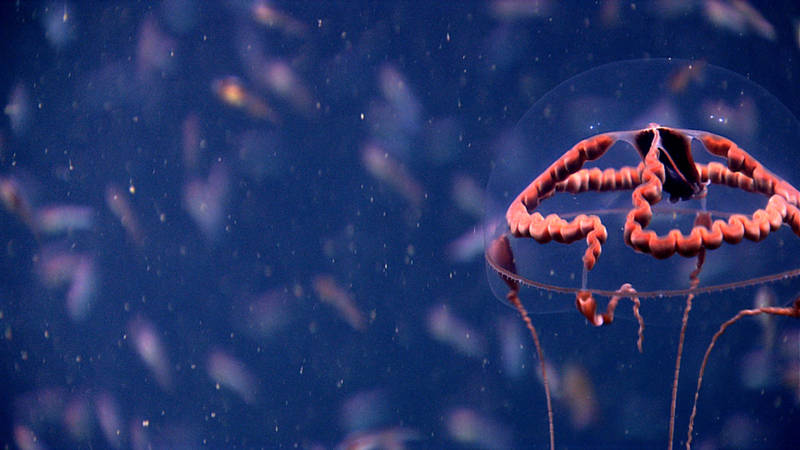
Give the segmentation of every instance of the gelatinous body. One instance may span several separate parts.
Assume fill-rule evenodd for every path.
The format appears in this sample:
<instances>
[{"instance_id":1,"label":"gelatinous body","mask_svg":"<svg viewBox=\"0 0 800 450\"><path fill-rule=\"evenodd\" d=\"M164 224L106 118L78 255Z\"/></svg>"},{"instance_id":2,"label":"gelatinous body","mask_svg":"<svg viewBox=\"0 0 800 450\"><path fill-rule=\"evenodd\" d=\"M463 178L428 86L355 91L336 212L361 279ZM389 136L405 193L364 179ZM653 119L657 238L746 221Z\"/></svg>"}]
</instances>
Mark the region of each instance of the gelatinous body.
<instances>
[{"instance_id":1,"label":"gelatinous body","mask_svg":"<svg viewBox=\"0 0 800 450\"><path fill-rule=\"evenodd\" d=\"M642 353L645 327L650 316L682 316L675 360L670 410L669 444L672 448L678 383L687 327L695 298L702 293L713 300L721 291L794 278L800 275L800 191L779 173L791 174L788 143L800 133L797 122L775 98L738 75L704 64L696 68L686 61L656 60L619 63L602 67L565 82L534 105L516 129L516 143L500 149L489 187L486 223L499 223L485 233L486 259L489 267L495 293L517 310L534 339L546 392L551 449L555 446L552 405L543 353L531 313L575 308L593 326L611 325L620 300L630 300L631 310L639 326L637 348ZM788 306L744 309L723 323L707 348L697 382L696 403L709 354L726 329L741 318L758 315L800 317L800 300ZM701 305L704 321L730 315L730 305L717 301ZM715 114L738 106L757 104L760 116ZM678 90L670 81L672 74L702 70ZM530 285L545 292L525 300L521 287ZM695 412L688 423L690 446ZM684 298L683 307L674 303L673 298Z\"/></svg>"}]
</instances>

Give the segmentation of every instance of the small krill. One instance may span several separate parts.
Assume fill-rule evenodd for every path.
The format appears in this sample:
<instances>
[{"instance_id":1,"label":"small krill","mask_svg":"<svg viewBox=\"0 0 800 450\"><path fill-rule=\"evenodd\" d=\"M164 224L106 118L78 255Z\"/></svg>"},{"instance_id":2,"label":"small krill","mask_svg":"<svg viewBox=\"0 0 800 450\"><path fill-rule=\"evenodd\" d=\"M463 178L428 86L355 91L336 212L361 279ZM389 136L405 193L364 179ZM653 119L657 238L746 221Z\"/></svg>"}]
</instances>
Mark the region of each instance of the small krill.
<instances>
[{"instance_id":1,"label":"small krill","mask_svg":"<svg viewBox=\"0 0 800 450\"><path fill-rule=\"evenodd\" d=\"M69 45L75 38L77 25L73 11L72 5L66 2L60 2L45 6L41 15L42 25L45 31L45 37L53 49L61 49Z\"/></svg>"},{"instance_id":2,"label":"small krill","mask_svg":"<svg viewBox=\"0 0 800 450\"><path fill-rule=\"evenodd\" d=\"M445 252L450 262L467 263L474 261L484 254L484 239L487 229L492 230L496 229L497 224L496 220L491 222L484 222L470 228L465 231L455 239L447 244Z\"/></svg>"},{"instance_id":3,"label":"small krill","mask_svg":"<svg viewBox=\"0 0 800 450\"><path fill-rule=\"evenodd\" d=\"M366 329L366 321L351 294L336 281L332 275L322 274L314 277L312 285L313 289L320 300L333 306L342 318L354 329L362 331Z\"/></svg>"},{"instance_id":4,"label":"small krill","mask_svg":"<svg viewBox=\"0 0 800 450\"><path fill-rule=\"evenodd\" d=\"M670 74L668 78L668 85L671 92L677 94L683 93L691 84L701 82L706 72L707 62L703 60L697 60L690 64L684 65Z\"/></svg>"},{"instance_id":5,"label":"small krill","mask_svg":"<svg viewBox=\"0 0 800 450\"><path fill-rule=\"evenodd\" d=\"M7 104L4 108L4 113L8 116L12 132L18 136L23 135L29 128L33 113L30 96L27 87L21 83L17 83L12 90Z\"/></svg>"},{"instance_id":6,"label":"small krill","mask_svg":"<svg viewBox=\"0 0 800 450\"><path fill-rule=\"evenodd\" d=\"M376 449L397 450L408 448L407 443L413 441L421 440L420 434L414 430L400 427L392 427L383 429L355 432L349 435L340 443L336 447L337 450L372 450Z\"/></svg>"},{"instance_id":7,"label":"small krill","mask_svg":"<svg viewBox=\"0 0 800 450\"><path fill-rule=\"evenodd\" d=\"M7 211L15 215L27 226L34 232L36 231L32 204L30 196L19 180L12 176L0 176L0 200Z\"/></svg>"},{"instance_id":8,"label":"small krill","mask_svg":"<svg viewBox=\"0 0 800 450\"><path fill-rule=\"evenodd\" d=\"M427 317L427 327L428 331L434 339L449 346L462 354L473 357L480 357L486 354L486 345L485 338L469 324L462 319L456 316L448 309L446 305L438 305L430 308Z\"/></svg>"},{"instance_id":9,"label":"small krill","mask_svg":"<svg viewBox=\"0 0 800 450\"><path fill-rule=\"evenodd\" d=\"M738 0L730 2L718 0L704 0L704 13L706 17L711 23L720 28L739 34L745 34L749 32L753 32L763 38L769 40L774 41L777 35L774 27L758 10L745 0Z\"/></svg>"},{"instance_id":10,"label":"small krill","mask_svg":"<svg viewBox=\"0 0 800 450\"><path fill-rule=\"evenodd\" d=\"M235 300L232 305L231 321L234 327L245 335L253 339L262 340L273 336L286 328L292 320L293 310L292 306L297 301L288 291L282 288L278 288L253 296L249 296Z\"/></svg>"},{"instance_id":11,"label":"small krill","mask_svg":"<svg viewBox=\"0 0 800 450\"><path fill-rule=\"evenodd\" d=\"M216 383L218 387L222 386L230 390L240 397L246 404L254 404L258 396L258 388L256 379L242 362L232 356L221 350L214 350L209 354L206 365L207 375Z\"/></svg>"},{"instance_id":12,"label":"small krill","mask_svg":"<svg viewBox=\"0 0 800 450\"><path fill-rule=\"evenodd\" d=\"M40 279L44 285L50 289L58 289L67 284L66 301L66 308L70 318L76 321L81 321L87 318L95 301L98 282L97 270L93 259L90 255L72 253L68 251L45 249L37 263L37 271Z\"/></svg>"},{"instance_id":13,"label":"small krill","mask_svg":"<svg viewBox=\"0 0 800 450\"><path fill-rule=\"evenodd\" d=\"M212 90L221 101L229 106L243 111L252 117L270 121L274 123L278 123L278 116L270 106L262 98L250 91L238 77L232 76L223 78L212 81Z\"/></svg>"},{"instance_id":14,"label":"small krill","mask_svg":"<svg viewBox=\"0 0 800 450\"><path fill-rule=\"evenodd\" d=\"M529 350L524 347L526 337L516 318L507 317L503 317L499 322L497 329L500 342L500 358L503 369L503 373L510 378L515 379L522 377L526 371L526 360Z\"/></svg>"},{"instance_id":15,"label":"small krill","mask_svg":"<svg viewBox=\"0 0 800 450\"><path fill-rule=\"evenodd\" d=\"M36 212L36 229L43 234L56 235L56 234L71 233L77 231L90 231L94 225L94 218L95 212L93 208L89 206L75 205L51 205L38 208Z\"/></svg>"},{"instance_id":16,"label":"small krill","mask_svg":"<svg viewBox=\"0 0 800 450\"><path fill-rule=\"evenodd\" d=\"M756 317L761 330L761 348L770 351L773 347L775 343L776 329L775 316L767 314L763 314ZM766 285L762 285L756 293L753 306L756 309L776 306L776 295L773 289Z\"/></svg>"},{"instance_id":17,"label":"small krill","mask_svg":"<svg viewBox=\"0 0 800 450\"><path fill-rule=\"evenodd\" d=\"M97 418L103 435L109 447L116 448L121 448L123 436L122 421L119 404L115 398L108 392L102 392L94 397L95 413Z\"/></svg>"},{"instance_id":18,"label":"small krill","mask_svg":"<svg viewBox=\"0 0 800 450\"><path fill-rule=\"evenodd\" d=\"M459 174L453 177L451 188L451 198L460 210L476 218L483 217L486 209L485 194L485 190L480 186L474 177L464 174Z\"/></svg>"},{"instance_id":19,"label":"small krill","mask_svg":"<svg viewBox=\"0 0 800 450\"><path fill-rule=\"evenodd\" d=\"M380 147L374 144L367 144L362 151L362 161L366 169L373 177L382 182L387 184L392 190L399 194L415 207L419 207L424 197L424 191L421 185L408 172L405 167Z\"/></svg>"},{"instance_id":20,"label":"small krill","mask_svg":"<svg viewBox=\"0 0 800 450\"><path fill-rule=\"evenodd\" d=\"M185 184L183 191L183 206L198 227L209 241L214 241L218 236L222 227L229 188L229 177L227 169L222 164L216 164L211 169L207 179L194 178Z\"/></svg>"},{"instance_id":21,"label":"small krill","mask_svg":"<svg viewBox=\"0 0 800 450\"><path fill-rule=\"evenodd\" d=\"M390 416L392 405L390 405L385 392L379 389L371 389L358 392L346 399L342 405L340 415L340 422L343 428L349 432L355 432L377 428L386 423Z\"/></svg>"},{"instance_id":22,"label":"small krill","mask_svg":"<svg viewBox=\"0 0 800 450\"><path fill-rule=\"evenodd\" d=\"M72 276L66 298L67 310L71 318L76 321L81 321L86 319L90 313L93 305L97 296L97 288L98 284L96 267L93 258L87 255L82 255L78 260Z\"/></svg>"},{"instance_id":23,"label":"small krill","mask_svg":"<svg viewBox=\"0 0 800 450\"><path fill-rule=\"evenodd\" d=\"M393 65L387 64L380 69L378 80L379 87L384 98L391 107L394 113L395 121L399 121L403 129L409 132L415 132L418 130L422 113L422 106L412 90L406 77Z\"/></svg>"},{"instance_id":24,"label":"small krill","mask_svg":"<svg viewBox=\"0 0 800 450\"><path fill-rule=\"evenodd\" d=\"M176 43L171 37L161 30L154 16L148 15L143 20L139 30L136 52L136 62L138 74L145 78L155 75L157 76L170 69Z\"/></svg>"},{"instance_id":25,"label":"small krill","mask_svg":"<svg viewBox=\"0 0 800 450\"><path fill-rule=\"evenodd\" d=\"M151 371L160 387L165 390L169 390L172 385L170 370L170 366L163 343L155 326L149 320L139 317L130 322L128 326L129 338L136 352L147 368Z\"/></svg>"},{"instance_id":26,"label":"small krill","mask_svg":"<svg viewBox=\"0 0 800 450\"><path fill-rule=\"evenodd\" d=\"M14 442L19 449L24 450L38 450L47 448L41 441L41 439L29 426L18 424L13 425Z\"/></svg>"},{"instance_id":27,"label":"small krill","mask_svg":"<svg viewBox=\"0 0 800 450\"><path fill-rule=\"evenodd\" d=\"M455 441L471 447L490 449L491 448L512 448L511 433L507 427L489 416L469 408L460 407L449 410L445 416L445 424L449 437Z\"/></svg>"},{"instance_id":28,"label":"small krill","mask_svg":"<svg viewBox=\"0 0 800 450\"><path fill-rule=\"evenodd\" d=\"M268 89L271 94L290 104L297 112L305 115L309 115L313 112L314 106L312 97L309 90L296 72L286 61L276 59L263 62L260 78L261 84Z\"/></svg>"},{"instance_id":29,"label":"small krill","mask_svg":"<svg viewBox=\"0 0 800 450\"><path fill-rule=\"evenodd\" d=\"M575 430L582 430L592 425L597 421L599 408L596 397L594 385L588 373L585 368L577 364L568 364L563 370L563 398L566 402L569 410L572 424Z\"/></svg>"},{"instance_id":30,"label":"small krill","mask_svg":"<svg viewBox=\"0 0 800 450\"><path fill-rule=\"evenodd\" d=\"M93 422L91 407L90 403L84 395L78 394L69 400L64 407L62 420L64 427L74 441L84 441L91 437Z\"/></svg>"},{"instance_id":31,"label":"small krill","mask_svg":"<svg viewBox=\"0 0 800 450\"><path fill-rule=\"evenodd\" d=\"M490 12L492 16L499 20L509 22L547 16L551 14L555 3L551 0L492 0L489 5Z\"/></svg>"},{"instance_id":32,"label":"small krill","mask_svg":"<svg viewBox=\"0 0 800 450\"><path fill-rule=\"evenodd\" d=\"M144 245L144 237L127 195L121 189L114 185L108 185L105 194L106 204L115 216L121 223L131 240L138 246Z\"/></svg>"},{"instance_id":33,"label":"small krill","mask_svg":"<svg viewBox=\"0 0 800 450\"><path fill-rule=\"evenodd\" d=\"M252 15L255 21L267 27L275 29L291 36L302 37L307 31L307 25L295 19L289 15L277 9L270 1L264 0L256 0L251 8Z\"/></svg>"}]
</instances>

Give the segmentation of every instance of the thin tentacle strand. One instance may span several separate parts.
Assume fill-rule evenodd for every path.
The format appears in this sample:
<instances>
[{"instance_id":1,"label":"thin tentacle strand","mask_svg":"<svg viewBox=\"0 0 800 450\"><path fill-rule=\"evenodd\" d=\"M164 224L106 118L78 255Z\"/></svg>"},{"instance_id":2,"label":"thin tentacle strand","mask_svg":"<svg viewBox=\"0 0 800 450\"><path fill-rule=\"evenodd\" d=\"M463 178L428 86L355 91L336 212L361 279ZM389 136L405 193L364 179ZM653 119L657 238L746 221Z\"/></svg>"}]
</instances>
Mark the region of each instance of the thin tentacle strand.
<instances>
[{"instance_id":1,"label":"thin tentacle strand","mask_svg":"<svg viewBox=\"0 0 800 450\"><path fill-rule=\"evenodd\" d=\"M800 296L794 300L792 305L788 307L764 307L753 309L747 309L739 311L736 315L722 324L719 329L713 336L705 352L697 380L697 384L694 396L693 405L689 421L686 445L686 449L690 450L693 436L693 426L696 415L699 395L702 384L705 371L710 355L718 340L725 332L729 327L743 318L764 314L789 317L797 319L800 318Z\"/></svg>"},{"instance_id":2,"label":"thin tentacle strand","mask_svg":"<svg viewBox=\"0 0 800 450\"><path fill-rule=\"evenodd\" d=\"M538 334L528 313L519 298L519 294L520 284L515 280L504 276L503 278L509 288L506 297L518 312L529 331L532 337L540 364L542 380L545 392L547 409L550 446L551 450L555 450L554 425L551 396L543 350L539 340ZM511 274L516 274L516 267L510 245L506 235L503 235L493 241L487 251L490 257Z\"/></svg>"},{"instance_id":3,"label":"thin tentacle strand","mask_svg":"<svg viewBox=\"0 0 800 450\"><path fill-rule=\"evenodd\" d=\"M687 297L687 299L682 319L678 347L676 354L670 405L668 450L673 449L675 413L677 402L677 394L682 355L685 339L685 335L688 324L689 315L691 311L694 294L690 293ZM699 275L702 269L705 259L705 249L701 249L697 256L695 268L690 275L690 287L695 288L699 283ZM694 222L695 227L708 227L711 222L711 218L709 213L705 212L697 215Z\"/></svg>"},{"instance_id":4,"label":"thin tentacle strand","mask_svg":"<svg viewBox=\"0 0 800 450\"><path fill-rule=\"evenodd\" d=\"M614 318L614 313L619 301L624 298L630 298L633 304L633 313L639 323L637 346L639 352L643 353L643 343L644 321L639 311L641 304L636 291L629 283L625 283L620 287L618 295L614 295L608 302L605 313L597 314L597 304L593 295L588 291L581 291L576 296L576 307L593 326L600 326L607 325L613 322Z\"/></svg>"}]
</instances>

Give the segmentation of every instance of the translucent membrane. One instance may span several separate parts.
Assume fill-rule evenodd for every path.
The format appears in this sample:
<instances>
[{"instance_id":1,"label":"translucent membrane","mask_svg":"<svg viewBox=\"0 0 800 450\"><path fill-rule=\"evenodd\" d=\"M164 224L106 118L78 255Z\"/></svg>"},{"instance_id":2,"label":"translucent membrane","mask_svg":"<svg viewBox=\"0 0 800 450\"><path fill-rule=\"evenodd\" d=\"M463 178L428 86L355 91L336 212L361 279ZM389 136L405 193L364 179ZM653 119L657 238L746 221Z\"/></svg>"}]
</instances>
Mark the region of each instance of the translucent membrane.
<instances>
[{"instance_id":1,"label":"translucent membrane","mask_svg":"<svg viewBox=\"0 0 800 450\"><path fill-rule=\"evenodd\" d=\"M729 139L763 165L768 171L792 185L796 180L799 127L797 120L776 98L752 82L726 69L682 60L639 60L608 64L565 81L540 99L520 120L511 143L494 156L494 167L488 186L487 226L485 237L487 247L499 237L510 232L506 216L509 205L535 178L546 171L550 165L582 140L605 133L644 129L653 124L686 131L695 163L706 165L715 161L727 166L726 159L710 154L699 137L708 132ZM737 244L722 243L721 247L707 251L697 287L690 288L690 273L696 268L697 258L674 255L661 259L635 250L625 242L623 231L627 215L633 207L632 189L606 192L589 191L577 194L558 192L540 202L530 213L555 214L570 222L578 214L597 215L609 234L593 269L585 271L583 258L587 248L586 238L568 244L553 242L541 244L530 238L509 236L516 272L506 271L487 254L490 281L498 298L505 300L508 287L497 275L497 270L524 285L533 285L547 291L574 293L584 289L608 298L627 282L643 297L686 295L691 290L701 293L795 276L800 272L800 238L785 224L757 243L747 239ZM708 185L706 197L670 202L668 192L653 207L654 214L647 228L663 235L675 228L688 236L700 212L709 211L712 220L726 220L733 214L752 216L756 210L766 208L770 196L714 183ZM619 139L596 161L586 161L583 168L605 168L638 167L643 158L629 140ZM552 296L528 294L531 313L574 309L574 302Z\"/></svg>"}]
</instances>

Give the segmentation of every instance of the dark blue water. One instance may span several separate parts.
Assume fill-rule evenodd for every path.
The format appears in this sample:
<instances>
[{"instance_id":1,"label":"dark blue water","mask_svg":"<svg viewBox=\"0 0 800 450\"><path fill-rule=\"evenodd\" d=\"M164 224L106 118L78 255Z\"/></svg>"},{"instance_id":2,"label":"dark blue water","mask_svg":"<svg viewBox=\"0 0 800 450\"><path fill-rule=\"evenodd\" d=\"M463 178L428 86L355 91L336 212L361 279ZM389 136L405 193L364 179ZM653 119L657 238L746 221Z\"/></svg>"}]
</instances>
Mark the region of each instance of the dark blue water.
<instances>
[{"instance_id":1,"label":"dark blue water","mask_svg":"<svg viewBox=\"0 0 800 450\"><path fill-rule=\"evenodd\" d=\"M166 0L161 2L4 2L0 8L0 101L1 261L0 272L0 442L24 448L504 448L547 447L548 441L544 396L530 339L521 321L490 289L482 256L483 193L497 155L514 141L513 128L533 103L560 82L598 65L626 59L675 57L718 65L743 75L775 95L796 117L800 112L800 7L793 2L734 3L490 1L474 2L299 2ZM669 306L670 318L646 318L644 355L635 351L636 323L629 316L604 329L591 328L573 309L573 298L556 296L563 313L534 315L554 381L556 443L558 448L666 447L670 392L682 299ZM800 444L800 329L792 318L738 323L716 348L705 379L695 430L695 448L793 448ZM708 340L725 316L753 305L758 287L699 297L690 323L677 407L676 445L684 443L697 370ZM777 306L789 304L800 288L791 280L771 285ZM732 103L761 134L786 125L762 122L766 115ZM452 243L478 229L472 250ZM797 165L778 170L790 181L800 182ZM713 270L735 272L737 260ZM532 159L558 157L552 150ZM548 295L528 288L524 296ZM632 264L619 253L619 266Z\"/></svg>"}]
</instances>

